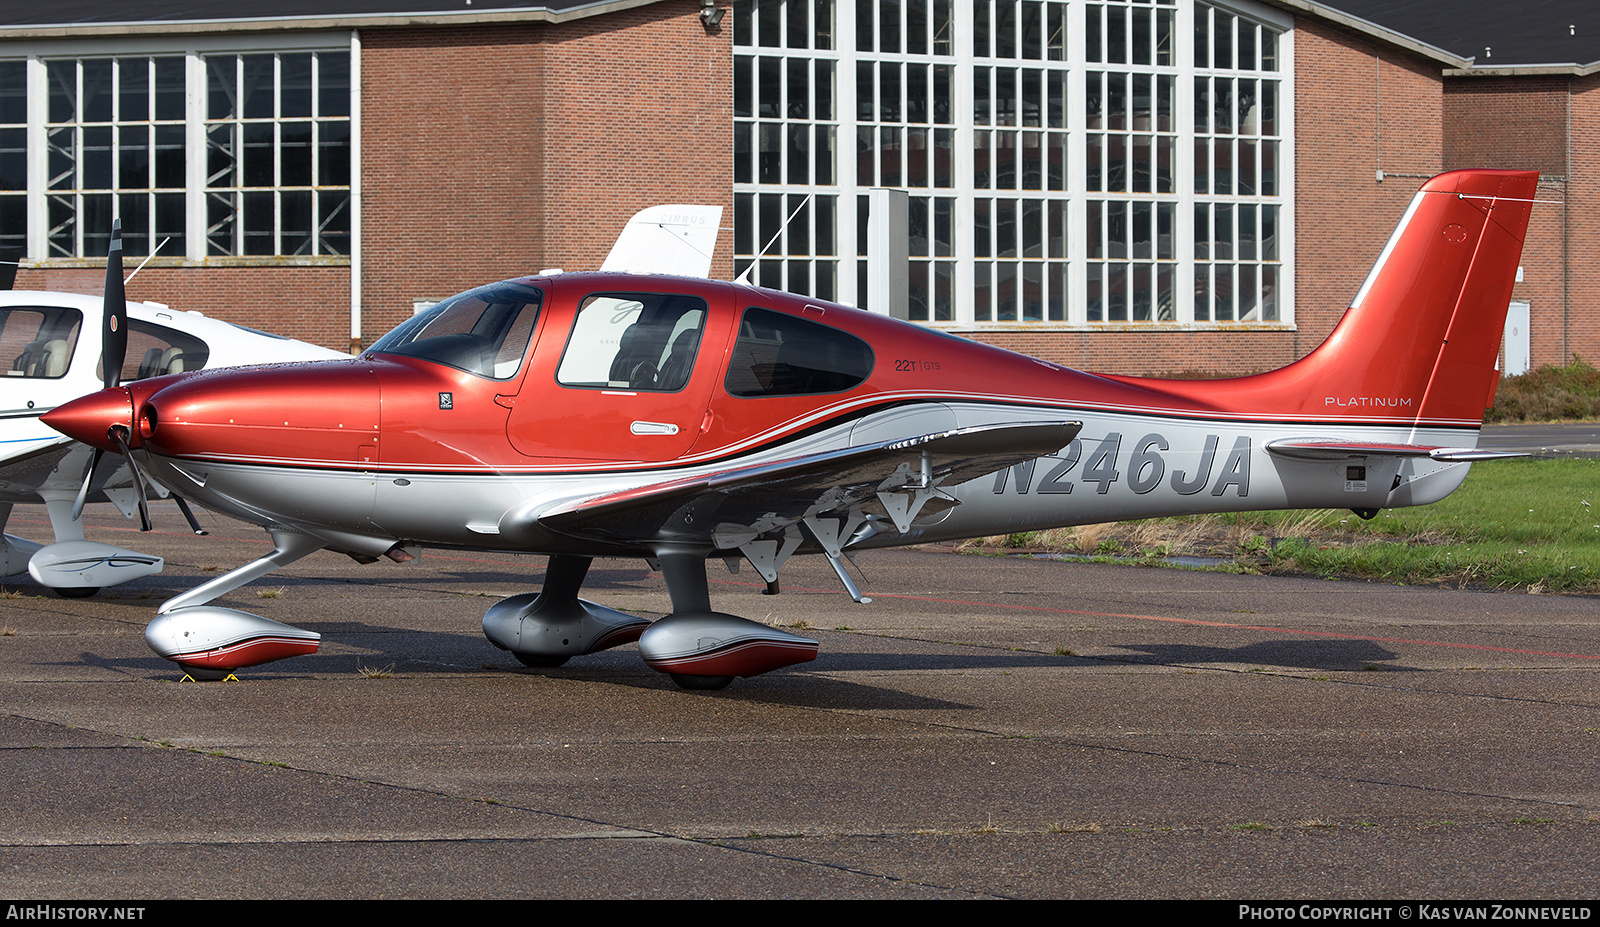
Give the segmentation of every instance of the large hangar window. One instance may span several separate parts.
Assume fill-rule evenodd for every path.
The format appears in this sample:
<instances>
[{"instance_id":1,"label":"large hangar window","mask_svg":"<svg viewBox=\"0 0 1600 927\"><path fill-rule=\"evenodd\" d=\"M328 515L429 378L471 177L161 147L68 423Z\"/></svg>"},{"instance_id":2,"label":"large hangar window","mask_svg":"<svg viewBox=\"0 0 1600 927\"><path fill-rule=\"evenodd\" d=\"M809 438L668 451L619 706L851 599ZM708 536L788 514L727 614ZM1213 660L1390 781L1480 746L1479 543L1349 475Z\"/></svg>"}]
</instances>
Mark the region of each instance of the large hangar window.
<instances>
[{"instance_id":1,"label":"large hangar window","mask_svg":"<svg viewBox=\"0 0 1600 927\"><path fill-rule=\"evenodd\" d=\"M1292 253L1286 167L1292 163L1291 18L1261 4L1223 0L874 0L847 5L831 0L736 0L734 5L735 261L758 284L832 299L955 329L1201 326L1292 322L1292 308L1282 295ZM867 306L869 196L870 188L904 189L908 195L908 306Z\"/></svg>"},{"instance_id":2,"label":"large hangar window","mask_svg":"<svg viewBox=\"0 0 1600 927\"><path fill-rule=\"evenodd\" d=\"M62 56L0 61L0 248L21 246L30 260L104 257L113 216L121 217L127 255L192 260L236 256L312 258L350 254L352 60L347 47L238 53L175 51L165 53ZM31 159L45 169L30 172L29 136L44 142ZM29 213L30 196L41 208Z\"/></svg>"}]
</instances>

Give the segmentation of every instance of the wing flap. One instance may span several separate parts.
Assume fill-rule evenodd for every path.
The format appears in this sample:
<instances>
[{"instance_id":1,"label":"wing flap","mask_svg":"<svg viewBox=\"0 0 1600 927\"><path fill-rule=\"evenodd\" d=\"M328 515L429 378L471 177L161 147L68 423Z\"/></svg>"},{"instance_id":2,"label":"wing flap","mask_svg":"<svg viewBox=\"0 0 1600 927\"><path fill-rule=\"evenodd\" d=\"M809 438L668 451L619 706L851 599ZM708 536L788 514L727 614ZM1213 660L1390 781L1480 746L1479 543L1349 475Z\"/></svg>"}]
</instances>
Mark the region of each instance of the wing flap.
<instances>
[{"instance_id":1,"label":"wing flap","mask_svg":"<svg viewBox=\"0 0 1600 927\"><path fill-rule=\"evenodd\" d=\"M1064 448L1083 425L1079 422L1040 422L970 427L870 444L733 469L712 475L669 481L572 502L540 514L537 521L548 530L580 538L641 545L681 543L725 548L729 537L751 538L783 534L805 518L850 510L875 500L888 504L900 496L925 501L939 492L938 486L953 486ZM910 514L895 523L902 532L920 503L905 507Z\"/></svg>"}]
</instances>

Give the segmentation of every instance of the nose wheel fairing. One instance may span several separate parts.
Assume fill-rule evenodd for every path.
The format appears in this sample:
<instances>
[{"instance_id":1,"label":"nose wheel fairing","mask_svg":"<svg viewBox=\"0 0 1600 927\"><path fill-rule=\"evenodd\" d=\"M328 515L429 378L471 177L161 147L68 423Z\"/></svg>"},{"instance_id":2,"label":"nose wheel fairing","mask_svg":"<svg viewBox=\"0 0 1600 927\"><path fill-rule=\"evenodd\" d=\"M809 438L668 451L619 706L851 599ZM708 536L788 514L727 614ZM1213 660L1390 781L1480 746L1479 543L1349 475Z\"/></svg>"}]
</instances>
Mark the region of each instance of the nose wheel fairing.
<instances>
[{"instance_id":1,"label":"nose wheel fairing","mask_svg":"<svg viewBox=\"0 0 1600 927\"><path fill-rule=\"evenodd\" d=\"M254 614L232 609L210 606L195 606L159 614L145 629L145 640L157 654L180 665L205 670L233 670L317 652L320 642L320 633L294 627Z\"/></svg>"}]
</instances>

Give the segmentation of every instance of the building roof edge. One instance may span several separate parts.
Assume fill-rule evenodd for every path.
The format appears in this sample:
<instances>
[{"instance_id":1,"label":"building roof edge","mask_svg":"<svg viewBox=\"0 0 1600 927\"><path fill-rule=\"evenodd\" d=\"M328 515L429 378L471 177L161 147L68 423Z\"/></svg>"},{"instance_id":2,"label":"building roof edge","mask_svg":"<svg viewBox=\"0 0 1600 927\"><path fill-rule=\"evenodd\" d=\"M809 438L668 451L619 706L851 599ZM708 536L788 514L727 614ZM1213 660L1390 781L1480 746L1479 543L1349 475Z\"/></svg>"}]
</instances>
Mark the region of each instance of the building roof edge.
<instances>
[{"instance_id":1,"label":"building roof edge","mask_svg":"<svg viewBox=\"0 0 1600 927\"><path fill-rule=\"evenodd\" d=\"M1466 69L1471 67L1474 59L1461 57L1453 53L1410 36L1342 11L1314 0L1264 0L1271 5L1314 17L1352 30L1434 60L1452 69Z\"/></svg>"},{"instance_id":2,"label":"building roof edge","mask_svg":"<svg viewBox=\"0 0 1600 927\"><path fill-rule=\"evenodd\" d=\"M92 38L135 35L171 35L372 28L433 25L458 26L536 22L558 24L656 4L662 0L599 0L562 11L535 5L512 9L470 11L443 10L421 13L380 13L213 19L142 21L77 24L71 23L0 27L0 40L59 38Z\"/></svg>"}]
</instances>

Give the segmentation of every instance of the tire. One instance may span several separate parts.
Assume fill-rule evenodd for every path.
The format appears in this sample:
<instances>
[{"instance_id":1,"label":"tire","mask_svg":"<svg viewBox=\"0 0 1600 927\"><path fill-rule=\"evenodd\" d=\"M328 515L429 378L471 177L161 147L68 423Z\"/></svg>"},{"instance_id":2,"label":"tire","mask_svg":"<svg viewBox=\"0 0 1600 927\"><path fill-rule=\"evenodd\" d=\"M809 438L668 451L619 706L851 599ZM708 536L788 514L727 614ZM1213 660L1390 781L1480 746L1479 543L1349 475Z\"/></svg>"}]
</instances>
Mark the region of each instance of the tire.
<instances>
[{"instance_id":1,"label":"tire","mask_svg":"<svg viewBox=\"0 0 1600 927\"><path fill-rule=\"evenodd\" d=\"M530 654L512 651L512 655L524 666L534 668L553 668L562 666L569 660L570 656L554 656L535 654Z\"/></svg>"},{"instance_id":2,"label":"tire","mask_svg":"<svg viewBox=\"0 0 1600 927\"><path fill-rule=\"evenodd\" d=\"M101 587L58 587L54 590L59 597L73 599L90 597L99 592Z\"/></svg>"}]
</instances>

